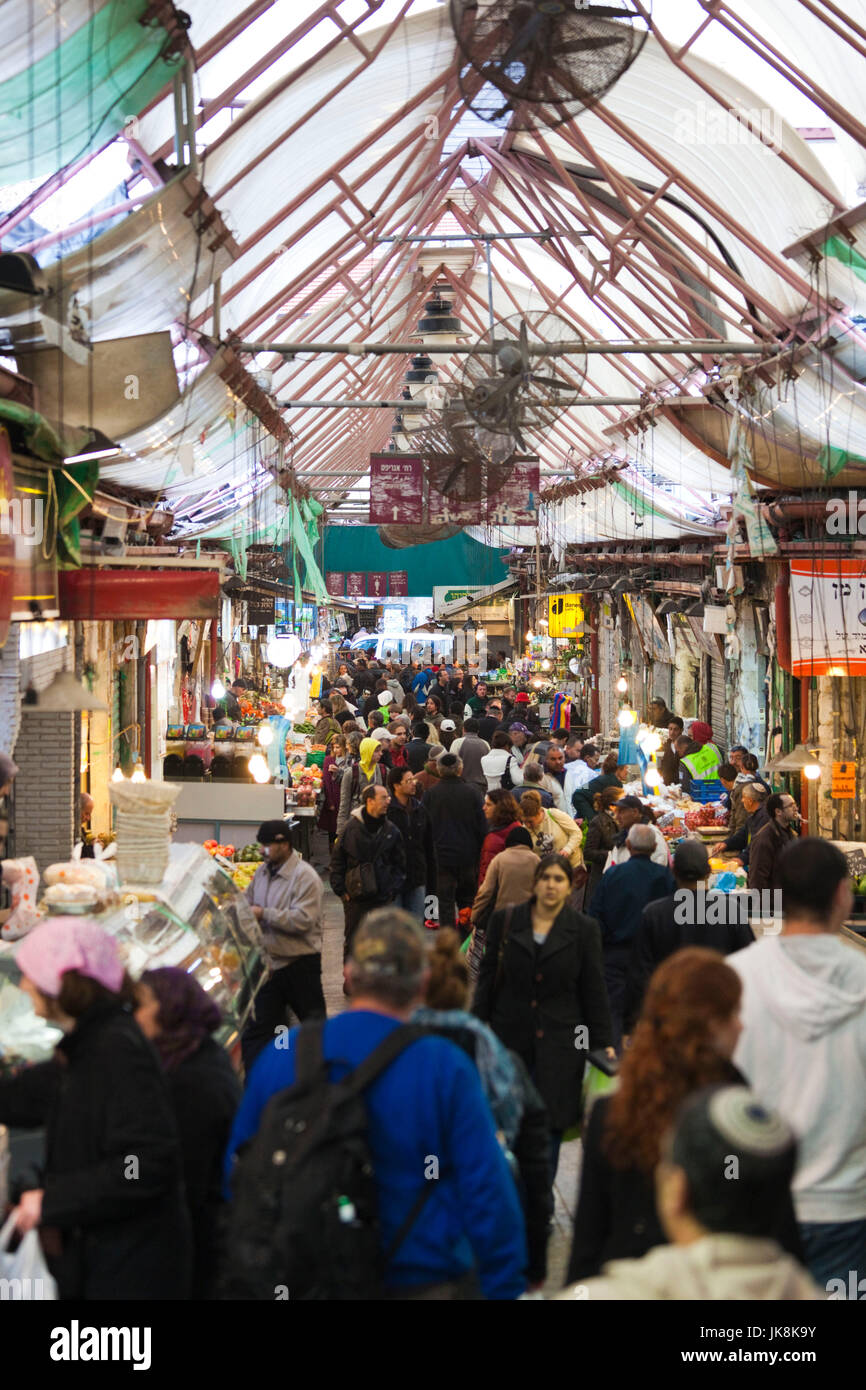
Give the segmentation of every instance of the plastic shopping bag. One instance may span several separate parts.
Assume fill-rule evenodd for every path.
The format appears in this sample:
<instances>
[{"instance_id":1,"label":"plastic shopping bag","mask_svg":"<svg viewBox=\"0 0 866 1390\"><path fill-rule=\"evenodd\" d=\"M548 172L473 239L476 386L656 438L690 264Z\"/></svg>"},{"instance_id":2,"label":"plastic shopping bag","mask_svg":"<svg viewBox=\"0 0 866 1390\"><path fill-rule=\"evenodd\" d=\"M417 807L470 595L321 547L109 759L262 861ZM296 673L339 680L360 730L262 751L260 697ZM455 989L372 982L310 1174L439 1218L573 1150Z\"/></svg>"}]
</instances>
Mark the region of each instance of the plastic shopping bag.
<instances>
[{"instance_id":1,"label":"plastic shopping bag","mask_svg":"<svg viewBox=\"0 0 866 1390\"><path fill-rule=\"evenodd\" d=\"M31 1230L23 1237L14 1253L9 1251L14 1231L14 1212L0 1231L0 1299L35 1301L55 1301L58 1297L56 1283L48 1270L37 1231Z\"/></svg>"}]
</instances>

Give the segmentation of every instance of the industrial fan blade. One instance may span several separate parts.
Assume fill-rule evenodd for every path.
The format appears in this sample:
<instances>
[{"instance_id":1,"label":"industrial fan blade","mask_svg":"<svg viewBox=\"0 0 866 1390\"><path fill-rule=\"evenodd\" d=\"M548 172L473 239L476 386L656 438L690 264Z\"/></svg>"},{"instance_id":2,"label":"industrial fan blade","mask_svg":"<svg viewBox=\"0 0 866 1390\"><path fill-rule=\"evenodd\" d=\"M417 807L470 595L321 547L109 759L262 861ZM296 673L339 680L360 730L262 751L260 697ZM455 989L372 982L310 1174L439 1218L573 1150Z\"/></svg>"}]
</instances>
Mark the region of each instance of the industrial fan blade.
<instances>
[{"instance_id":1,"label":"industrial fan blade","mask_svg":"<svg viewBox=\"0 0 866 1390\"><path fill-rule=\"evenodd\" d=\"M549 22L548 17L540 13L536 12L515 36L501 60L501 64L504 68L509 63L520 57L533 43L542 25Z\"/></svg>"},{"instance_id":2,"label":"industrial fan blade","mask_svg":"<svg viewBox=\"0 0 866 1390\"><path fill-rule=\"evenodd\" d=\"M585 53L592 51L598 51L622 44L627 32L608 36L588 37L574 40L558 45L557 50L557 56Z\"/></svg>"},{"instance_id":3,"label":"industrial fan blade","mask_svg":"<svg viewBox=\"0 0 866 1390\"><path fill-rule=\"evenodd\" d=\"M596 4L581 6L578 12L581 17L586 16L613 20L622 18L631 20L638 17L634 9L616 8Z\"/></svg>"},{"instance_id":4,"label":"industrial fan blade","mask_svg":"<svg viewBox=\"0 0 866 1390\"><path fill-rule=\"evenodd\" d=\"M534 374L530 374L529 380L534 384L549 386L556 390L575 390L568 383L559 378L541 376Z\"/></svg>"}]
</instances>

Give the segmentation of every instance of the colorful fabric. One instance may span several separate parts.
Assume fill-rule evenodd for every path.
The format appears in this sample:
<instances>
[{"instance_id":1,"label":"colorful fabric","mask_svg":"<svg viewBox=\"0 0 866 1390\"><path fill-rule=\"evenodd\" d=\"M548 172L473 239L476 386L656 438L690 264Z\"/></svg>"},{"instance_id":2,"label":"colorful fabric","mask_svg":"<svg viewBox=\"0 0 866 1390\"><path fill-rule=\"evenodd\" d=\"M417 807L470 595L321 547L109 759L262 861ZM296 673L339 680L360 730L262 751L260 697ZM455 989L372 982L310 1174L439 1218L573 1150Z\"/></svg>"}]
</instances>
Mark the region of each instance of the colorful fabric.
<instances>
[{"instance_id":1,"label":"colorful fabric","mask_svg":"<svg viewBox=\"0 0 866 1390\"><path fill-rule=\"evenodd\" d=\"M369 780L373 776L374 762L374 756L380 742L375 738L370 736L362 740L360 746L360 765L365 777Z\"/></svg>"}]
</instances>

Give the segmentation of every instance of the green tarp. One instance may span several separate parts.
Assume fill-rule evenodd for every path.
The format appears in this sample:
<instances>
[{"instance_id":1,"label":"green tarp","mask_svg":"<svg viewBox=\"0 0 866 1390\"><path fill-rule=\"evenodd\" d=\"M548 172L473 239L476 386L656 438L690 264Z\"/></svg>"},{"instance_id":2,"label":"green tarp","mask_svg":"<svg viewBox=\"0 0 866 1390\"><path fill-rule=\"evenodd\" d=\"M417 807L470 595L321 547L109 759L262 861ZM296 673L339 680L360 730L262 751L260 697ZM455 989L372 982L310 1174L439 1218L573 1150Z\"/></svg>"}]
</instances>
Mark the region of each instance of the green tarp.
<instances>
[{"instance_id":1,"label":"green tarp","mask_svg":"<svg viewBox=\"0 0 866 1390\"><path fill-rule=\"evenodd\" d=\"M139 22L148 8L148 0L109 0L83 25L33 65L0 84L0 181L5 184L46 178L68 164L104 146L171 81L180 60L162 56L171 41L162 24ZM57 32L65 33L61 19Z\"/></svg>"},{"instance_id":2,"label":"green tarp","mask_svg":"<svg viewBox=\"0 0 866 1390\"><path fill-rule=\"evenodd\" d=\"M390 548L381 541L377 528L370 526L325 527L323 569L327 572L381 572L404 571L408 573L408 592L410 597L432 597L434 587L446 585L457 587L487 587L508 578L507 559L508 551L486 546L462 532L446 540L400 549Z\"/></svg>"}]
</instances>

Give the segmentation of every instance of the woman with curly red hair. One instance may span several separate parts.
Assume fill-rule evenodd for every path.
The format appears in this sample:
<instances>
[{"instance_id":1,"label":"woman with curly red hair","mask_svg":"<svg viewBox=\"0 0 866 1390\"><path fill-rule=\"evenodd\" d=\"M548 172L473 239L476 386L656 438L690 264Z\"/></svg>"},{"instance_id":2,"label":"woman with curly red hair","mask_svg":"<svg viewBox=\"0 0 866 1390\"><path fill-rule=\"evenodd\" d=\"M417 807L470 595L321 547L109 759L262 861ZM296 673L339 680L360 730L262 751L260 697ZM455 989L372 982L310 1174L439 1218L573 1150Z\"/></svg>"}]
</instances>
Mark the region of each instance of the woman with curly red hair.
<instances>
[{"instance_id":1,"label":"woman with curly red hair","mask_svg":"<svg viewBox=\"0 0 866 1390\"><path fill-rule=\"evenodd\" d=\"M595 1276L609 1260L636 1258L666 1241L655 1210L653 1176L665 1134L687 1096L705 1086L716 1084L745 1084L730 1060L740 1033L740 979L717 951L691 946L674 953L653 973L631 1044L622 1058L617 1091L594 1102L583 1136L583 1161L567 1283ZM801 1254L790 1200L777 1239L790 1254Z\"/></svg>"}]
</instances>

